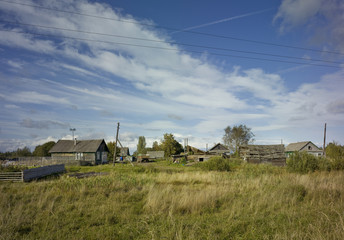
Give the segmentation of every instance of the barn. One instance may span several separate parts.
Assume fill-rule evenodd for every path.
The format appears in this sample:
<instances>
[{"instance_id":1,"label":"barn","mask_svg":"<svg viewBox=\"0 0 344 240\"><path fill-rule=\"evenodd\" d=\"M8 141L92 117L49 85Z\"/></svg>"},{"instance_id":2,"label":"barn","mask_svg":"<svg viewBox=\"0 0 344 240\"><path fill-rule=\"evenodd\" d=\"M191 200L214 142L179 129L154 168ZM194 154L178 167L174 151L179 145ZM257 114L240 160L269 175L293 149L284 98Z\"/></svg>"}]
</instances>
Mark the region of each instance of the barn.
<instances>
[{"instance_id":1,"label":"barn","mask_svg":"<svg viewBox=\"0 0 344 240\"><path fill-rule=\"evenodd\" d=\"M284 145L280 144L278 145L247 145L240 147L240 156L246 161L250 163L269 163L273 165L280 166L284 166L286 163L286 159L284 151Z\"/></svg>"},{"instance_id":2,"label":"barn","mask_svg":"<svg viewBox=\"0 0 344 240\"><path fill-rule=\"evenodd\" d=\"M78 161L82 164L88 164L95 165L105 163L107 162L107 157L109 150L104 140L105 139L89 140L80 140L74 139L76 140L60 140L50 149L49 153L51 154L52 160L57 160L57 161L61 160L68 161Z\"/></svg>"}]
</instances>

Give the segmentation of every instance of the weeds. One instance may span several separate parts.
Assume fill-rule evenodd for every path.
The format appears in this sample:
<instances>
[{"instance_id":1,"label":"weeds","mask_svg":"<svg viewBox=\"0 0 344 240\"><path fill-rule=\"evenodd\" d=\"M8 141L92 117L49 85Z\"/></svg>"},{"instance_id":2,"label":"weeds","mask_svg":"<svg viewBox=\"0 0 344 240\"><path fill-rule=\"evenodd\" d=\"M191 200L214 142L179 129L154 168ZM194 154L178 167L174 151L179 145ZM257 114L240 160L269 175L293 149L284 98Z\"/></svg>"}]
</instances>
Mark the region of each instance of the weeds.
<instances>
[{"instance_id":1,"label":"weeds","mask_svg":"<svg viewBox=\"0 0 344 240\"><path fill-rule=\"evenodd\" d=\"M343 221L344 217L344 173L339 171L319 172L304 174L289 172L284 168L280 168L269 165L253 165L226 159L231 171L206 171L198 166L189 167L162 162L151 164L104 166L72 168L66 168L70 172L109 172L109 175L77 179L65 175L58 179L48 179L44 181L35 181L28 183L0 183L0 239L151 239L343 239L344 235Z\"/></svg>"}]
</instances>

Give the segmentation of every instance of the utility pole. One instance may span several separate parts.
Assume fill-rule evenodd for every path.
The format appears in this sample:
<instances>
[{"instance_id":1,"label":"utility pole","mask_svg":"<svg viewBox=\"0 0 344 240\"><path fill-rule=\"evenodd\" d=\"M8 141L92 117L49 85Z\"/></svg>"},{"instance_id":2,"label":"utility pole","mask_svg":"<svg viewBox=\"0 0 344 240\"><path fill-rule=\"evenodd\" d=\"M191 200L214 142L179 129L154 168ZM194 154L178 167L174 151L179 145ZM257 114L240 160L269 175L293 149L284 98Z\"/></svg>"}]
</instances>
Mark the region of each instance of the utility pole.
<instances>
[{"instance_id":1,"label":"utility pole","mask_svg":"<svg viewBox=\"0 0 344 240\"><path fill-rule=\"evenodd\" d=\"M117 148L118 136L120 123L118 121L117 126L117 128L116 137L114 150L113 161L113 165L115 165Z\"/></svg>"},{"instance_id":2,"label":"utility pole","mask_svg":"<svg viewBox=\"0 0 344 240\"><path fill-rule=\"evenodd\" d=\"M76 131L76 129L74 128L70 128L70 131L72 131L73 141L74 139L74 131Z\"/></svg>"},{"instance_id":3,"label":"utility pole","mask_svg":"<svg viewBox=\"0 0 344 240\"><path fill-rule=\"evenodd\" d=\"M325 122L324 129L324 136L323 151L323 156L326 157L326 153L325 149L326 145L326 125L327 125Z\"/></svg>"}]
</instances>

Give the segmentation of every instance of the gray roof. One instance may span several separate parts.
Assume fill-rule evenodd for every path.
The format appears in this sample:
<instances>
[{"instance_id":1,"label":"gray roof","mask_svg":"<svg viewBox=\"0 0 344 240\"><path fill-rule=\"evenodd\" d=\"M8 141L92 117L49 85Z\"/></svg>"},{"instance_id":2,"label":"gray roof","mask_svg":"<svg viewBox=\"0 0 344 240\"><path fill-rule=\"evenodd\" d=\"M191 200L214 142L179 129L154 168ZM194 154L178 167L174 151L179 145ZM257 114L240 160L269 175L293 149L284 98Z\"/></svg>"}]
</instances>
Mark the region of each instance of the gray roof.
<instances>
[{"instance_id":1,"label":"gray roof","mask_svg":"<svg viewBox=\"0 0 344 240\"><path fill-rule=\"evenodd\" d=\"M212 147L209 151L224 150L229 150L226 146L220 143L217 143L216 145Z\"/></svg>"},{"instance_id":2,"label":"gray roof","mask_svg":"<svg viewBox=\"0 0 344 240\"><path fill-rule=\"evenodd\" d=\"M311 143L311 141L305 141L303 142L291 143L287 146L285 150L286 152L290 152L299 151L309 143Z\"/></svg>"},{"instance_id":3,"label":"gray roof","mask_svg":"<svg viewBox=\"0 0 344 240\"><path fill-rule=\"evenodd\" d=\"M85 152L90 152L88 153L96 152L102 143L102 142L106 142L102 139L99 139L95 140L76 140L76 144L75 145L74 140L60 140L53 146L49 152L50 153L67 153L80 152L78 153ZM107 145L106 148L107 150Z\"/></svg>"}]
</instances>

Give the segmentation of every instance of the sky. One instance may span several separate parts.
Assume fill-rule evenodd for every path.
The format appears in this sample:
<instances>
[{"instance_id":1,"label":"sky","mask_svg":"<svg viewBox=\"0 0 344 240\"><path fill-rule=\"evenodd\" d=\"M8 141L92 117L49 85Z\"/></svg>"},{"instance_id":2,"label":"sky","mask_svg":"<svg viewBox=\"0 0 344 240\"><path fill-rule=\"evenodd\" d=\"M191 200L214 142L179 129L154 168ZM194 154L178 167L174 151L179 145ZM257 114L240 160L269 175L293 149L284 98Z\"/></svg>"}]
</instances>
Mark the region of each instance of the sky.
<instances>
[{"instance_id":1,"label":"sky","mask_svg":"<svg viewBox=\"0 0 344 240\"><path fill-rule=\"evenodd\" d=\"M37 145L61 139L72 139L71 127L77 139L103 139L114 142L117 122L120 123L119 138L122 145L130 147L131 152L135 151L139 136L145 136L148 148L155 141L160 141L165 133L172 133L181 144L187 137L189 145L203 149L221 141L226 127L244 124L255 134L255 144L285 144L302 141L310 141L322 147L324 132L324 124L327 123L327 142L344 143L344 2L340 0L271 0L165 1L149 0L145 1L29 0L0 0L0 151L10 151L27 146L33 150Z\"/></svg>"}]
</instances>

